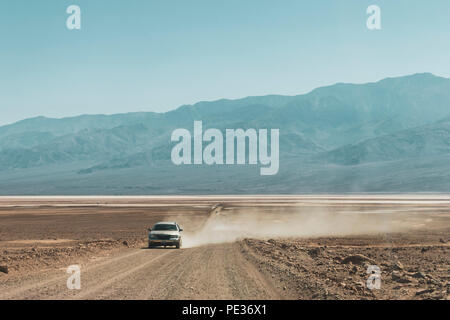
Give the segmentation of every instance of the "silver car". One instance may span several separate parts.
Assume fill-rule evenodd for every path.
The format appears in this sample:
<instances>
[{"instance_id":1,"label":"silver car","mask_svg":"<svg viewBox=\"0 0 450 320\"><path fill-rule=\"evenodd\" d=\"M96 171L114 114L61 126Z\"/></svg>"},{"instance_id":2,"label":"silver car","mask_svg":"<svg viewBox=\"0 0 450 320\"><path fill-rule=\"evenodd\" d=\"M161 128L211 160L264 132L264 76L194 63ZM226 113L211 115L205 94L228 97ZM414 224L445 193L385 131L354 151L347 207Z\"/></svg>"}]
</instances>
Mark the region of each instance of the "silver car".
<instances>
[{"instance_id":1,"label":"silver car","mask_svg":"<svg viewBox=\"0 0 450 320\"><path fill-rule=\"evenodd\" d=\"M153 227L148 229L149 232L148 237L148 247L151 248L158 246L175 246L178 250L182 245L182 241L181 232L184 231L180 227L176 222L157 222Z\"/></svg>"}]
</instances>

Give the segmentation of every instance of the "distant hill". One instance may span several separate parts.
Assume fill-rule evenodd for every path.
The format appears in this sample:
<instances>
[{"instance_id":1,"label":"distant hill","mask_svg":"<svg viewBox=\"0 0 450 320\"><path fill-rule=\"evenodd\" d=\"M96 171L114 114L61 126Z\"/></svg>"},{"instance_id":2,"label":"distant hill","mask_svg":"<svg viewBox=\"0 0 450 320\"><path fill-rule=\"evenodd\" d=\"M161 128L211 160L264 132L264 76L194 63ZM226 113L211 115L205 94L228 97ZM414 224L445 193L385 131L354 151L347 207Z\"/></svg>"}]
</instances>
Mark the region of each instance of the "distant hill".
<instances>
[{"instance_id":1,"label":"distant hill","mask_svg":"<svg viewBox=\"0 0 450 320\"><path fill-rule=\"evenodd\" d=\"M350 165L355 165L370 162L388 161L412 158L419 158L449 154L450 156L450 120L428 125L400 131L399 132L370 139L364 141L356 144L347 145L317 156L321 159L326 159L337 164Z\"/></svg>"},{"instance_id":2,"label":"distant hill","mask_svg":"<svg viewBox=\"0 0 450 320\"><path fill-rule=\"evenodd\" d=\"M340 84L319 88L307 94L294 96L275 95L229 100L225 99L182 106L175 110L165 113L140 112L111 115L88 115L59 119L40 117L23 120L0 128L0 194L124 194L229 193L364 192L397 192L420 191L449 192L449 183L442 180L449 168L443 160L450 155L450 80L427 73L402 77L385 79L378 82L365 84ZM176 167L170 161L170 133L177 128L192 129L194 120L202 120L205 128L280 128L280 173L272 177L261 177L255 166L191 167ZM393 171L398 169L401 163L405 163L404 167L425 166L428 170L412 170L401 177L401 185Z\"/></svg>"}]
</instances>

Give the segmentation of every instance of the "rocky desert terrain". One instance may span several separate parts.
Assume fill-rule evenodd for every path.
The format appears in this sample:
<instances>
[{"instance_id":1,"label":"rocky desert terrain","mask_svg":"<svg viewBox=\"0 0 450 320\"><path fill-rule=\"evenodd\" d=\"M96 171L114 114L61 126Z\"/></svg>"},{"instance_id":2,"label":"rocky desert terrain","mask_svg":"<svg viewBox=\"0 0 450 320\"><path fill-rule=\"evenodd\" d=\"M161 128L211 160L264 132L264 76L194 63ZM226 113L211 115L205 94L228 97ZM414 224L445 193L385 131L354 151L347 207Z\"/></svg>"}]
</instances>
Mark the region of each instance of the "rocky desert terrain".
<instances>
[{"instance_id":1,"label":"rocky desert terrain","mask_svg":"<svg viewBox=\"0 0 450 320\"><path fill-rule=\"evenodd\" d=\"M443 196L222 196L203 197L9 197L0 199L0 299L334 299L449 299L450 257L449 251L450 217L450 198ZM177 221L184 229L184 247L180 250L164 248L150 250L146 248L147 228L158 221ZM68 266L74 264L81 266L81 290L68 290L66 284Z\"/></svg>"}]
</instances>

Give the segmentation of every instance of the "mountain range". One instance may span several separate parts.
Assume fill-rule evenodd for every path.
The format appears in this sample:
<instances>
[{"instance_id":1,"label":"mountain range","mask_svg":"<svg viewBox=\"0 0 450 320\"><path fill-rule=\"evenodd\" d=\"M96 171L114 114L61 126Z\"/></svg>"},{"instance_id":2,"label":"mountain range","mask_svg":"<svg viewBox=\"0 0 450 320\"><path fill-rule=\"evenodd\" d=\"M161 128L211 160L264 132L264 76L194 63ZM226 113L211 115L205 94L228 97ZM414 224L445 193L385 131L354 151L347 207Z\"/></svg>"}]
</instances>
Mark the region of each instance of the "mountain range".
<instances>
[{"instance_id":1,"label":"mountain range","mask_svg":"<svg viewBox=\"0 0 450 320\"><path fill-rule=\"evenodd\" d=\"M186 105L165 113L144 112L109 115L87 115L58 119L35 117L0 127L0 195L25 194L186 194L281 193L416 192L450 192L450 80L427 73L422 73L364 84L349 84L341 83L316 89L309 93L295 96L270 95L232 100L223 100ZM204 127L224 130L228 128L277 128L280 132L280 172L274 176L260 176L258 166L175 166L170 160L172 130L183 127L192 131L194 120L202 120Z\"/></svg>"}]
</instances>

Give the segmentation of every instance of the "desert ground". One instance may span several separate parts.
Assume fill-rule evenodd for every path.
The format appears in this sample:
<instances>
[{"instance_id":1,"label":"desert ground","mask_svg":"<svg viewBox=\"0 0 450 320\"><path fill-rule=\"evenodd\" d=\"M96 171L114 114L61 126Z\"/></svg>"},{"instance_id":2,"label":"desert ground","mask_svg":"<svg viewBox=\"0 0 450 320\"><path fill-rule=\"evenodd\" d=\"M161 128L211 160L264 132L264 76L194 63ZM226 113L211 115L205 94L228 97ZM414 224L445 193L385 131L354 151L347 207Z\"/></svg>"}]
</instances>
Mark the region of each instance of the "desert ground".
<instances>
[{"instance_id":1,"label":"desert ground","mask_svg":"<svg viewBox=\"0 0 450 320\"><path fill-rule=\"evenodd\" d=\"M0 299L337 299L450 299L450 195L377 195L323 196L264 196L106 197L0 197ZM177 221L183 228L183 249L164 248L147 249L147 229L158 221ZM69 265L79 265L81 272L81 290L68 290L66 283L70 275L66 272ZM367 282L369 276L376 280Z\"/></svg>"}]
</instances>

